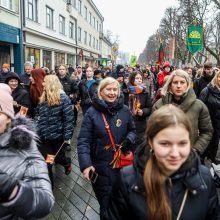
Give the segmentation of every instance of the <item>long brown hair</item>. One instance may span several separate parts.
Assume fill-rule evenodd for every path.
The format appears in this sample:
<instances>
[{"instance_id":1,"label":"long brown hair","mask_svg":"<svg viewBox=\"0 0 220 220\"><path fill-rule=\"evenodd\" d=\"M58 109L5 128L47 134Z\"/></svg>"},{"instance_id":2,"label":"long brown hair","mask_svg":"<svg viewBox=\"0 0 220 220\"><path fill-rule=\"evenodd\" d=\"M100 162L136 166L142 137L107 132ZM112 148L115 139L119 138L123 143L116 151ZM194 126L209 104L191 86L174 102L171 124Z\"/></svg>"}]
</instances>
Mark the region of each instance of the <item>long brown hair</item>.
<instances>
[{"instance_id":1,"label":"long brown hair","mask_svg":"<svg viewBox=\"0 0 220 220\"><path fill-rule=\"evenodd\" d=\"M149 159L147 162L144 173L144 181L146 192L146 196L148 207L148 214L150 220L172 220L172 214L170 201L167 195L165 184L167 178L163 172L162 167L158 164L157 160L152 152ZM190 124L187 117L182 110L174 106L170 105L165 105L159 109L154 112L149 119L146 134L148 146L150 142L152 143L155 136L162 130L166 128L171 126L178 125L183 126L189 133L189 139L190 137Z\"/></svg>"},{"instance_id":2,"label":"long brown hair","mask_svg":"<svg viewBox=\"0 0 220 220\"><path fill-rule=\"evenodd\" d=\"M31 75L35 82L35 83L30 85L30 96L33 102L36 104L39 102L39 97L42 95L43 91L43 84L42 86L44 79L45 75L46 75L44 71L40 68L38 69L34 69L31 71Z\"/></svg>"}]
</instances>

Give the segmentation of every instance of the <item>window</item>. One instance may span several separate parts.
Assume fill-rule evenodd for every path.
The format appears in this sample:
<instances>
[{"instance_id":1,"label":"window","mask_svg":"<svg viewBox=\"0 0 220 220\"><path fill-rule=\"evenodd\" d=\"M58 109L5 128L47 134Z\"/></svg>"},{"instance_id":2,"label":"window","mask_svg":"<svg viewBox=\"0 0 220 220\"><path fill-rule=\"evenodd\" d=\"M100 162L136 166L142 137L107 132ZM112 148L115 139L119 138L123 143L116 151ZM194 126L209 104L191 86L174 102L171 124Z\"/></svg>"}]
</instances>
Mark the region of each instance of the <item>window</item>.
<instances>
[{"instance_id":1,"label":"window","mask_svg":"<svg viewBox=\"0 0 220 220\"><path fill-rule=\"evenodd\" d=\"M1 6L7 9L17 13L19 12L19 0L0 0L0 6Z\"/></svg>"},{"instance_id":2,"label":"window","mask_svg":"<svg viewBox=\"0 0 220 220\"><path fill-rule=\"evenodd\" d=\"M90 33L89 35L89 45L91 48L92 41L92 37Z\"/></svg>"},{"instance_id":3,"label":"window","mask_svg":"<svg viewBox=\"0 0 220 220\"><path fill-rule=\"evenodd\" d=\"M76 0L72 0L72 5L73 3L74 8L76 8Z\"/></svg>"},{"instance_id":4,"label":"window","mask_svg":"<svg viewBox=\"0 0 220 220\"><path fill-rule=\"evenodd\" d=\"M85 5L84 10L85 16L84 14L86 21L88 19L87 16L87 7Z\"/></svg>"},{"instance_id":5,"label":"window","mask_svg":"<svg viewBox=\"0 0 220 220\"><path fill-rule=\"evenodd\" d=\"M95 37L93 37L93 47L95 50Z\"/></svg>"},{"instance_id":6,"label":"window","mask_svg":"<svg viewBox=\"0 0 220 220\"><path fill-rule=\"evenodd\" d=\"M102 26L100 22L99 27L99 31L102 32Z\"/></svg>"},{"instance_id":7,"label":"window","mask_svg":"<svg viewBox=\"0 0 220 220\"><path fill-rule=\"evenodd\" d=\"M43 66L47 67L47 68L51 69L52 64L52 60L51 51L49 51L43 50Z\"/></svg>"},{"instance_id":8,"label":"window","mask_svg":"<svg viewBox=\"0 0 220 220\"><path fill-rule=\"evenodd\" d=\"M31 64L34 64L36 68L39 68L40 66L40 49L33 48L27 47L26 46L25 53L26 53L25 56L25 61L29 61L33 63Z\"/></svg>"},{"instance_id":9,"label":"window","mask_svg":"<svg viewBox=\"0 0 220 220\"><path fill-rule=\"evenodd\" d=\"M82 39L81 38L81 29L82 28L78 27L78 40L80 43Z\"/></svg>"},{"instance_id":10,"label":"window","mask_svg":"<svg viewBox=\"0 0 220 220\"><path fill-rule=\"evenodd\" d=\"M53 10L47 6L46 7L46 27L51 28L49 29L53 29Z\"/></svg>"},{"instance_id":11,"label":"window","mask_svg":"<svg viewBox=\"0 0 220 220\"><path fill-rule=\"evenodd\" d=\"M87 31L84 31L84 44L87 45Z\"/></svg>"},{"instance_id":12,"label":"window","mask_svg":"<svg viewBox=\"0 0 220 220\"><path fill-rule=\"evenodd\" d=\"M60 66L60 65L65 63L65 54L63 53L55 52L54 56L55 60L55 66Z\"/></svg>"},{"instance_id":13,"label":"window","mask_svg":"<svg viewBox=\"0 0 220 220\"><path fill-rule=\"evenodd\" d=\"M96 21L96 28L98 32L98 21Z\"/></svg>"},{"instance_id":14,"label":"window","mask_svg":"<svg viewBox=\"0 0 220 220\"><path fill-rule=\"evenodd\" d=\"M82 13L82 7L81 9L82 4L81 0L78 0L78 10L81 15Z\"/></svg>"},{"instance_id":15,"label":"window","mask_svg":"<svg viewBox=\"0 0 220 220\"><path fill-rule=\"evenodd\" d=\"M32 20L35 21L37 21L37 0L27 0L27 10L28 8L27 13L27 17Z\"/></svg>"},{"instance_id":16,"label":"window","mask_svg":"<svg viewBox=\"0 0 220 220\"><path fill-rule=\"evenodd\" d=\"M95 17L93 15L93 26L95 29Z\"/></svg>"},{"instance_id":17,"label":"window","mask_svg":"<svg viewBox=\"0 0 220 220\"><path fill-rule=\"evenodd\" d=\"M93 13L89 12L89 23L92 24L92 14Z\"/></svg>"},{"instance_id":18,"label":"window","mask_svg":"<svg viewBox=\"0 0 220 220\"><path fill-rule=\"evenodd\" d=\"M69 25L69 37L73 39L75 39L75 27L74 23L70 22Z\"/></svg>"},{"instance_id":19,"label":"window","mask_svg":"<svg viewBox=\"0 0 220 220\"><path fill-rule=\"evenodd\" d=\"M65 35L65 18L64 17L60 15L59 18L59 29L60 33Z\"/></svg>"}]
</instances>

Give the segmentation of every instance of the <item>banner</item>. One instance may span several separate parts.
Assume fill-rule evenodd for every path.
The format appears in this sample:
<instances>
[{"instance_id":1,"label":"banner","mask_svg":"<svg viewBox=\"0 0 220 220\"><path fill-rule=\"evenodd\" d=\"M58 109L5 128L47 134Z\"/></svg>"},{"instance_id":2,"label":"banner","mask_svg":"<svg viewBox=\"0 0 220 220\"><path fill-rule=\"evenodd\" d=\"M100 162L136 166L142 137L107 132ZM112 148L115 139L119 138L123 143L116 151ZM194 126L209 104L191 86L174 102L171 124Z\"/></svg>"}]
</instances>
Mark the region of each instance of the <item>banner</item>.
<instances>
[{"instance_id":1,"label":"banner","mask_svg":"<svg viewBox=\"0 0 220 220\"><path fill-rule=\"evenodd\" d=\"M106 66L107 66L107 58L101 58L101 65Z\"/></svg>"},{"instance_id":2,"label":"banner","mask_svg":"<svg viewBox=\"0 0 220 220\"><path fill-rule=\"evenodd\" d=\"M175 37L173 37L171 36L169 40L169 58L170 60L174 59L175 47Z\"/></svg>"},{"instance_id":3,"label":"banner","mask_svg":"<svg viewBox=\"0 0 220 220\"><path fill-rule=\"evenodd\" d=\"M203 27L199 26L188 26L187 43L187 48L190 53L194 54L199 51L203 50Z\"/></svg>"},{"instance_id":4,"label":"banner","mask_svg":"<svg viewBox=\"0 0 220 220\"><path fill-rule=\"evenodd\" d=\"M115 42L112 47L112 59L115 60L116 60L116 59L118 55L118 46Z\"/></svg>"},{"instance_id":5,"label":"banner","mask_svg":"<svg viewBox=\"0 0 220 220\"><path fill-rule=\"evenodd\" d=\"M164 49L164 47L162 39L160 37L160 41L159 54L158 61L156 63L159 65L161 65L165 56Z\"/></svg>"},{"instance_id":6,"label":"banner","mask_svg":"<svg viewBox=\"0 0 220 220\"><path fill-rule=\"evenodd\" d=\"M130 66L134 67L137 63L137 56L133 55L131 55L130 62Z\"/></svg>"}]
</instances>

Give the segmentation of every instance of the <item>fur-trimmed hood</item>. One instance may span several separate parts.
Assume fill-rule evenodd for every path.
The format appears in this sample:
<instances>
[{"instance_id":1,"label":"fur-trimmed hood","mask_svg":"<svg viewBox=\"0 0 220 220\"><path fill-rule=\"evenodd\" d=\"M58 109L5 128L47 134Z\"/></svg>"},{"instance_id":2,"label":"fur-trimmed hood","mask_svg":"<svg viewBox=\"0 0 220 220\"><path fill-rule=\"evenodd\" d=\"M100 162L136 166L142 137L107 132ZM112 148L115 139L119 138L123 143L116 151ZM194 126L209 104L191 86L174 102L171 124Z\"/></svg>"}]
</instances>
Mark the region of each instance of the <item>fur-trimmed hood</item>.
<instances>
[{"instance_id":1,"label":"fur-trimmed hood","mask_svg":"<svg viewBox=\"0 0 220 220\"><path fill-rule=\"evenodd\" d=\"M8 146L12 148L19 149L26 149L30 148L32 144L36 142L38 139L38 137L36 133L36 126L33 120L20 116L16 116L12 121L10 128L4 133L0 135L0 147L4 147Z\"/></svg>"}]
</instances>

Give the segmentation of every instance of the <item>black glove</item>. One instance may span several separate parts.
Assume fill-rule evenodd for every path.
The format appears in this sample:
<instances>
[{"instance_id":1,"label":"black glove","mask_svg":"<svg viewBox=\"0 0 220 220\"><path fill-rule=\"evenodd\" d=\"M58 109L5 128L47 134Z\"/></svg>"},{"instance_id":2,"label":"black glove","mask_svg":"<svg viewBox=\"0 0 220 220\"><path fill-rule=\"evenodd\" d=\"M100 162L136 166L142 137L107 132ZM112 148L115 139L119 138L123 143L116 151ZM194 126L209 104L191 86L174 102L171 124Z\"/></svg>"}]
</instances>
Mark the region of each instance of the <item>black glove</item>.
<instances>
[{"instance_id":1,"label":"black glove","mask_svg":"<svg viewBox=\"0 0 220 220\"><path fill-rule=\"evenodd\" d=\"M124 154L128 153L131 149L131 142L127 137L121 144L121 150Z\"/></svg>"},{"instance_id":2,"label":"black glove","mask_svg":"<svg viewBox=\"0 0 220 220\"><path fill-rule=\"evenodd\" d=\"M0 200L7 200L8 198L11 194L16 185L17 185L18 181L17 179L16 181L16 179L12 177L0 170Z\"/></svg>"}]
</instances>

